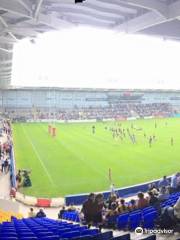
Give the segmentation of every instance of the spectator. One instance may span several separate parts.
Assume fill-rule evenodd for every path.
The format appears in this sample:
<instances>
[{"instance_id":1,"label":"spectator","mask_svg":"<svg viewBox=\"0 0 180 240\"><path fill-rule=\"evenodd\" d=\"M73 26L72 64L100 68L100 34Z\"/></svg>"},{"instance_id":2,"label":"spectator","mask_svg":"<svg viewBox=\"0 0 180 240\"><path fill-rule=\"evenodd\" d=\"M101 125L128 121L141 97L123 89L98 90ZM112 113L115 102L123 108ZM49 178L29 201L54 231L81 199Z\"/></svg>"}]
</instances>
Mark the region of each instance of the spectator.
<instances>
[{"instance_id":1,"label":"spectator","mask_svg":"<svg viewBox=\"0 0 180 240\"><path fill-rule=\"evenodd\" d=\"M173 207L164 207L166 208L162 209L162 213L161 218L164 225L168 225L168 226L169 227L173 227L171 226L176 225L177 222L180 222L180 198L179 198L176 203ZM163 227L167 227L167 226L162 226Z\"/></svg>"},{"instance_id":2,"label":"spectator","mask_svg":"<svg viewBox=\"0 0 180 240\"><path fill-rule=\"evenodd\" d=\"M63 214L66 212L65 207L64 205L60 211L59 211L58 215L58 219L62 219Z\"/></svg>"},{"instance_id":3,"label":"spectator","mask_svg":"<svg viewBox=\"0 0 180 240\"><path fill-rule=\"evenodd\" d=\"M5 162L4 155L1 159L1 170L3 174L5 171Z\"/></svg>"},{"instance_id":4,"label":"spectator","mask_svg":"<svg viewBox=\"0 0 180 240\"><path fill-rule=\"evenodd\" d=\"M154 195L158 195L158 193L159 193L155 183L151 183L150 185L149 183L148 190L149 191L153 192Z\"/></svg>"},{"instance_id":5,"label":"spectator","mask_svg":"<svg viewBox=\"0 0 180 240\"><path fill-rule=\"evenodd\" d=\"M104 196L100 193L96 195L94 204L94 208L95 212L93 222L94 220L94 224L100 226L102 223L102 215L103 209L105 206L103 197Z\"/></svg>"},{"instance_id":6,"label":"spectator","mask_svg":"<svg viewBox=\"0 0 180 240\"><path fill-rule=\"evenodd\" d=\"M154 195L152 191L150 191L148 192L149 198L149 204L155 206L159 205L159 201L157 196L155 194Z\"/></svg>"},{"instance_id":7,"label":"spectator","mask_svg":"<svg viewBox=\"0 0 180 240\"><path fill-rule=\"evenodd\" d=\"M171 177L171 193L176 192L178 189L178 178L180 177L180 173L179 172L177 173Z\"/></svg>"},{"instance_id":8,"label":"spectator","mask_svg":"<svg viewBox=\"0 0 180 240\"><path fill-rule=\"evenodd\" d=\"M112 203L114 204L115 202L117 207L118 206L117 199L117 198L116 194L110 194L110 196L106 203L108 205L108 209L111 209L112 205L111 207Z\"/></svg>"},{"instance_id":9,"label":"spectator","mask_svg":"<svg viewBox=\"0 0 180 240\"><path fill-rule=\"evenodd\" d=\"M139 192L137 196L138 196L138 200L137 205L138 208L144 208L148 206L148 200L144 198L144 194L141 192Z\"/></svg>"},{"instance_id":10,"label":"spectator","mask_svg":"<svg viewBox=\"0 0 180 240\"><path fill-rule=\"evenodd\" d=\"M4 172L7 174L9 170L9 168L10 168L8 159L6 158L4 162Z\"/></svg>"},{"instance_id":11,"label":"spectator","mask_svg":"<svg viewBox=\"0 0 180 240\"><path fill-rule=\"evenodd\" d=\"M68 207L67 211L72 212L70 211L75 211L76 209L74 205L72 204Z\"/></svg>"},{"instance_id":12,"label":"spectator","mask_svg":"<svg viewBox=\"0 0 180 240\"><path fill-rule=\"evenodd\" d=\"M174 215L177 220L180 221L180 198L179 198L173 208L174 210Z\"/></svg>"},{"instance_id":13,"label":"spectator","mask_svg":"<svg viewBox=\"0 0 180 240\"><path fill-rule=\"evenodd\" d=\"M17 188L19 188L21 186L22 182L22 180L21 171L19 170L17 175L16 176Z\"/></svg>"},{"instance_id":14,"label":"spectator","mask_svg":"<svg viewBox=\"0 0 180 240\"><path fill-rule=\"evenodd\" d=\"M160 188L160 193L158 197L159 201L161 202L167 200L169 197L169 193L168 188L167 188L164 186Z\"/></svg>"},{"instance_id":15,"label":"spectator","mask_svg":"<svg viewBox=\"0 0 180 240\"><path fill-rule=\"evenodd\" d=\"M37 212L36 217L39 218L46 217L46 215L43 210L44 209L41 209Z\"/></svg>"},{"instance_id":16,"label":"spectator","mask_svg":"<svg viewBox=\"0 0 180 240\"><path fill-rule=\"evenodd\" d=\"M133 199L131 199L128 207L129 209L129 211L133 211L137 209L136 201Z\"/></svg>"},{"instance_id":17,"label":"spectator","mask_svg":"<svg viewBox=\"0 0 180 240\"><path fill-rule=\"evenodd\" d=\"M169 184L169 182L166 176L162 176L164 177L159 181L158 185L159 189L163 187L167 187Z\"/></svg>"},{"instance_id":18,"label":"spectator","mask_svg":"<svg viewBox=\"0 0 180 240\"><path fill-rule=\"evenodd\" d=\"M31 218L36 217L36 213L35 215L34 210L33 208L30 208L30 210L28 214L28 217Z\"/></svg>"},{"instance_id":19,"label":"spectator","mask_svg":"<svg viewBox=\"0 0 180 240\"><path fill-rule=\"evenodd\" d=\"M86 201L83 203L82 210L81 210L84 215L84 218L87 224L92 224L94 219L94 212L95 208L94 210L95 194L93 193L91 193Z\"/></svg>"},{"instance_id":20,"label":"spectator","mask_svg":"<svg viewBox=\"0 0 180 240\"><path fill-rule=\"evenodd\" d=\"M119 214L124 213L128 211L128 206L126 204L124 199L121 199L120 201L120 205L117 209Z\"/></svg>"},{"instance_id":21,"label":"spectator","mask_svg":"<svg viewBox=\"0 0 180 240\"><path fill-rule=\"evenodd\" d=\"M117 215L118 211L117 213L117 203L116 202L112 202L111 207L111 209L107 210L106 217L106 218Z\"/></svg>"}]
</instances>

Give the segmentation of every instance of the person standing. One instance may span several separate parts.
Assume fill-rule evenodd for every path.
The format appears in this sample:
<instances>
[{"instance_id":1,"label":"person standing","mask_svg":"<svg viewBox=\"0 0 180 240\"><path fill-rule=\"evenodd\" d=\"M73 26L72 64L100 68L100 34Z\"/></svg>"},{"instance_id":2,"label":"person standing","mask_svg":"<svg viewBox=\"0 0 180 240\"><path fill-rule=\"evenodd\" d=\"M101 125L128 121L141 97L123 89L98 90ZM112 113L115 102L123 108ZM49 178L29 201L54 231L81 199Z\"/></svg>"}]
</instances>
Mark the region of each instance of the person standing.
<instances>
[{"instance_id":1,"label":"person standing","mask_svg":"<svg viewBox=\"0 0 180 240\"><path fill-rule=\"evenodd\" d=\"M94 217L94 209L95 195L94 193L90 193L87 200L83 203L82 210L80 211L84 214L84 218L86 222L89 226L93 223Z\"/></svg>"}]
</instances>

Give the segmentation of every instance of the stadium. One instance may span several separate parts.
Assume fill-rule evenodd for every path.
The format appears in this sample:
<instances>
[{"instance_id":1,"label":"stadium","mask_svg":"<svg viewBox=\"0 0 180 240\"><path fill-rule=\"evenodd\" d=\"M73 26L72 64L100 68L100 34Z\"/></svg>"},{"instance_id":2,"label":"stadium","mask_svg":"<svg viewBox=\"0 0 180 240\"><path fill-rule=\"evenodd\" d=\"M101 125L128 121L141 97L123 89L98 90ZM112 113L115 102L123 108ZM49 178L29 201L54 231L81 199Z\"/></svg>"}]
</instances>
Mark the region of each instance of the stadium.
<instances>
[{"instance_id":1,"label":"stadium","mask_svg":"<svg viewBox=\"0 0 180 240\"><path fill-rule=\"evenodd\" d=\"M180 0L57 0L0 0L0 183L0 239L7 240L144 240L180 239L180 160L179 156L180 130L179 37Z\"/></svg>"}]
</instances>

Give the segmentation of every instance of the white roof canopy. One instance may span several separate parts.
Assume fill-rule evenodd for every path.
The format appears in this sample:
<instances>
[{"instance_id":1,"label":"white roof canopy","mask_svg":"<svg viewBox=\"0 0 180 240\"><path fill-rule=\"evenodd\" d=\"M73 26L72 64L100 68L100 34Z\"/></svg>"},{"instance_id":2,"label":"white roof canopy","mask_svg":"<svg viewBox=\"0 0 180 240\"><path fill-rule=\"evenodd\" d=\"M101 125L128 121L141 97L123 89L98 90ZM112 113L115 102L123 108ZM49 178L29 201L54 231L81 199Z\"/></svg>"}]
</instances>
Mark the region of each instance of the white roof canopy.
<instances>
[{"instance_id":1,"label":"white roof canopy","mask_svg":"<svg viewBox=\"0 0 180 240\"><path fill-rule=\"evenodd\" d=\"M11 80L12 56L13 44L25 37L34 38L40 33L52 30L58 30L69 27L79 25L86 25L114 29L118 31L129 33L137 33L155 35L170 39L179 40L180 38L180 0L96 0L77 0L75 4L75 0L0 0L0 87L5 87L9 85Z\"/></svg>"}]
</instances>

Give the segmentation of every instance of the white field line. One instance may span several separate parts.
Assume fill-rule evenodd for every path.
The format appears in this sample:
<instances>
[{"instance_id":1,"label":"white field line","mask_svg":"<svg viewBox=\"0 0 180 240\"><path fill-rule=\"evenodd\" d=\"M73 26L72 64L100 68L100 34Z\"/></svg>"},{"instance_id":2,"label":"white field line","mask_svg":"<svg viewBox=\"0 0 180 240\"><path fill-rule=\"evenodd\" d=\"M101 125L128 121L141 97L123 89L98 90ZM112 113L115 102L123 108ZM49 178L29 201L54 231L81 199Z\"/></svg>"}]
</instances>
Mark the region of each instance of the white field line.
<instances>
[{"instance_id":1,"label":"white field line","mask_svg":"<svg viewBox=\"0 0 180 240\"><path fill-rule=\"evenodd\" d=\"M53 186L56 186L53 180L52 179L51 175L49 174L48 170L42 160L34 144L30 138L29 137L23 125L21 124L23 130L26 137L30 143L36 155L44 170L49 180Z\"/></svg>"}]
</instances>

